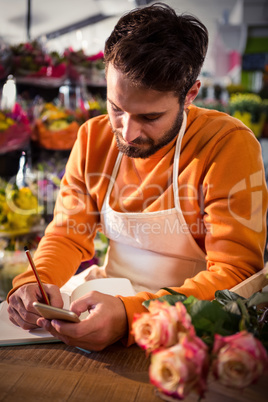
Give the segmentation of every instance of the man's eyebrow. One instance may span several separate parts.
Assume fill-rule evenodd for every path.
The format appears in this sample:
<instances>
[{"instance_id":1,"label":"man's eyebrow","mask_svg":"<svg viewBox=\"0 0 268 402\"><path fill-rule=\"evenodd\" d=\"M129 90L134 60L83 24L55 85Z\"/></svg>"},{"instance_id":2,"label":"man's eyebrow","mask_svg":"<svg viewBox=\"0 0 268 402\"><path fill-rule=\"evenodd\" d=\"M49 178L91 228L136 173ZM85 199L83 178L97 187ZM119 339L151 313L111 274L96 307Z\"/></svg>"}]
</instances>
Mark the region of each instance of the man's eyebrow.
<instances>
[{"instance_id":1,"label":"man's eyebrow","mask_svg":"<svg viewBox=\"0 0 268 402\"><path fill-rule=\"evenodd\" d=\"M162 112L158 112L142 113L138 115L140 116L158 116L163 115L167 112L165 111L160 111ZM108 98L107 97L107 101L115 107L120 110L122 109L119 107L112 101Z\"/></svg>"},{"instance_id":2,"label":"man's eyebrow","mask_svg":"<svg viewBox=\"0 0 268 402\"><path fill-rule=\"evenodd\" d=\"M119 109L120 109L113 101L108 98L107 97L107 101L114 106Z\"/></svg>"}]
</instances>

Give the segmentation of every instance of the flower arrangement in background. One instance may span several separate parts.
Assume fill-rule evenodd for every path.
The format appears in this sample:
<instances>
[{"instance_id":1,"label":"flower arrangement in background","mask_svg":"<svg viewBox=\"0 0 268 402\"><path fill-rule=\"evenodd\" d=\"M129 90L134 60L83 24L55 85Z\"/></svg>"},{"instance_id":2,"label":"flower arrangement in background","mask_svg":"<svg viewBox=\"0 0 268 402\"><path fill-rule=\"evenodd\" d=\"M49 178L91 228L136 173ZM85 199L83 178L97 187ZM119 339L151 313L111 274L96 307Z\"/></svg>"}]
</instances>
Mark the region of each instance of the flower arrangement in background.
<instances>
[{"instance_id":1,"label":"flower arrangement in background","mask_svg":"<svg viewBox=\"0 0 268 402\"><path fill-rule=\"evenodd\" d=\"M261 136L264 124L266 119L265 110L265 104L260 96L256 94L246 93L237 93L231 95L229 102L229 106L230 114L240 120L253 131L257 138Z\"/></svg>"},{"instance_id":2,"label":"flower arrangement in background","mask_svg":"<svg viewBox=\"0 0 268 402\"><path fill-rule=\"evenodd\" d=\"M15 120L11 117L10 118L10 113L8 113L6 114L0 111L0 131L4 131L8 129L11 126L16 124Z\"/></svg>"},{"instance_id":3,"label":"flower arrangement in background","mask_svg":"<svg viewBox=\"0 0 268 402\"><path fill-rule=\"evenodd\" d=\"M76 139L79 127L88 119L106 112L106 102L97 99L89 99L82 102L81 107L74 110L64 107L59 102L56 104L51 102L38 104L32 113L33 115L34 126L32 134L32 140L37 142L40 147L52 150L70 150L72 147Z\"/></svg>"},{"instance_id":4,"label":"flower arrangement in background","mask_svg":"<svg viewBox=\"0 0 268 402\"><path fill-rule=\"evenodd\" d=\"M76 139L79 126L88 119L88 112L85 110L78 109L74 111L52 103L43 103L39 108L38 116L35 118L32 136L33 141L36 141L39 146L47 149L56 150L66 150L71 149Z\"/></svg>"},{"instance_id":5,"label":"flower arrangement in background","mask_svg":"<svg viewBox=\"0 0 268 402\"><path fill-rule=\"evenodd\" d=\"M27 114L23 109L18 103L15 103L15 104L11 111L0 111L0 120L1 124L0 127L0 131L4 131L5 130L11 126L17 124L25 125L27 126L30 124L29 121Z\"/></svg>"},{"instance_id":6,"label":"flower arrangement in background","mask_svg":"<svg viewBox=\"0 0 268 402\"><path fill-rule=\"evenodd\" d=\"M170 289L165 288L171 293L158 299L146 301L144 305L148 308L148 312L135 316L132 328L136 343L151 356L149 371L150 382L156 386L160 397L169 400L169 398L183 399L192 392L197 393L201 399L208 389L211 378L226 386L238 389L242 389L256 382L268 366L268 358L266 349L268 349L268 324L267 315L268 309L259 307L268 301L268 293L257 293L247 299L227 290L216 292L214 301L199 300L193 296L187 297Z\"/></svg>"},{"instance_id":7,"label":"flower arrangement in background","mask_svg":"<svg viewBox=\"0 0 268 402\"><path fill-rule=\"evenodd\" d=\"M24 247L26 243L31 252L33 256L41 237L35 234L27 236L12 237L8 239L4 238L0 238L0 301L5 300L8 293L12 288L12 282L15 276L19 275L26 270L29 264L25 254Z\"/></svg>"},{"instance_id":8,"label":"flower arrangement in background","mask_svg":"<svg viewBox=\"0 0 268 402\"><path fill-rule=\"evenodd\" d=\"M19 188L2 180L0 182L0 273L0 300L4 300L7 294L12 287L12 281L15 276L25 271L28 265L28 261L25 257L24 247L27 243L29 247L33 251L36 249L44 230L42 223L42 217L43 209L39 202L36 194L28 187L23 187Z\"/></svg>"},{"instance_id":9,"label":"flower arrangement in background","mask_svg":"<svg viewBox=\"0 0 268 402\"><path fill-rule=\"evenodd\" d=\"M60 106L50 102L43 105L40 117L42 121L46 126L49 130L56 131L64 129L68 127L71 123L75 121L79 124L82 124L88 117L86 111L78 110L73 111Z\"/></svg>"},{"instance_id":10,"label":"flower arrangement in background","mask_svg":"<svg viewBox=\"0 0 268 402\"><path fill-rule=\"evenodd\" d=\"M226 90L228 91L229 96L232 96L234 94L241 93L245 93L247 92L245 88L241 83L239 84L232 84L234 83L230 84L226 86Z\"/></svg>"},{"instance_id":11,"label":"flower arrangement in background","mask_svg":"<svg viewBox=\"0 0 268 402\"><path fill-rule=\"evenodd\" d=\"M39 205L37 196L32 191L30 188L26 187L19 188L15 185L3 183L0 189L0 231L3 232L26 233L35 225L41 221L42 213L42 207Z\"/></svg>"},{"instance_id":12,"label":"flower arrangement in background","mask_svg":"<svg viewBox=\"0 0 268 402\"><path fill-rule=\"evenodd\" d=\"M20 104L16 103L11 110L0 110L0 153L4 153L12 151L18 149L20 149L28 143L30 139L31 129L29 120L26 111L22 108Z\"/></svg>"},{"instance_id":13,"label":"flower arrangement in background","mask_svg":"<svg viewBox=\"0 0 268 402\"><path fill-rule=\"evenodd\" d=\"M107 107L106 100L102 99L100 96L96 96L88 99L87 103L87 107L89 112L89 117L91 118L101 114L107 114Z\"/></svg>"},{"instance_id":14,"label":"flower arrangement in background","mask_svg":"<svg viewBox=\"0 0 268 402\"><path fill-rule=\"evenodd\" d=\"M20 43L20 44L11 46L13 65L12 72L16 77L39 78L50 78L48 79L57 78L66 78L66 65L62 57L56 52L47 53L38 41L31 41L33 42Z\"/></svg>"},{"instance_id":15,"label":"flower arrangement in background","mask_svg":"<svg viewBox=\"0 0 268 402\"><path fill-rule=\"evenodd\" d=\"M21 250L17 250L15 251L6 251L0 252L0 300L5 300L8 293L12 288L12 282L13 278L27 270L28 262L25 257L25 252Z\"/></svg>"},{"instance_id":16,"label":"flower arrangement in background","mask_svg":"<svg viewBox=\"0 0 268 402\"><path fill-rule=\"evenodd\" d=\"M68 76L70 80L75 82L79 81L81 74L85 78L87 82L94 82L94 84L101 84L101 85L105 83L105 77L104 62L103 51L93 55L86 55L83 49L75 51L70 47L66 49L65 48L63 56L67 64L68 72Z\"/></svg>"},{"instance_id":17,"label":"flower arrangement in background","mask_svg":"<svg viewBox=\"0 0 268 402\"><path fill-rule=\"evenodd\" d=\"M88 83L93 83L97 85L106 85L105 75L104 56L102 51L92 55L87 55L83 49L75 50L70 47L66 48L61 54L56 51L48 51L41 42L35 40L9 46L0 43L1 56L0 54L0 77L4 78L10 71L21 82L33 83L33 81L40 84L60 85L67 77L73 82L80 82L82 75Z\"/></svg>"},{"instance_id":18,"label":"flower arrangement in background","mask_svg":"<svg viewBox=\"0 0 268 402\"><path fill-rule=\"evenodd\" d=\"M53 156L48 159L44 160L39 160L33 165L32 172L32 180L29 186L34 194L38 194L39 203L43 206L43 217L46 223L48 223L52 220L53 216L56 199L58 195L60 187L60 183L63 176L65 172L65 167L68 160L68 156L63 157L60 151L56 151Z\"/></svg>"}]
</instances>

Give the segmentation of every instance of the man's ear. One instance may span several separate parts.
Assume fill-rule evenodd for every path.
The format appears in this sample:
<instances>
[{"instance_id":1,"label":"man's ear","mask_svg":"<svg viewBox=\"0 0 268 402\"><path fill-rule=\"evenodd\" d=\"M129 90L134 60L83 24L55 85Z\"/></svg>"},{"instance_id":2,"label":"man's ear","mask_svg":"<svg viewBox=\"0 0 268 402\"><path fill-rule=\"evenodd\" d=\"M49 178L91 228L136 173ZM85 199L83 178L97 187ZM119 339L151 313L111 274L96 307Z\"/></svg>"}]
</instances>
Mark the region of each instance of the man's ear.
<instances>
[{"instance_id":1,"label":"man's ear","mask_svg":"<svg viewBox=\"0 0 268 402\"><path fill-rule=\"evenodd\" d=\"M188 109L187 108L194 100L198 94L201 86L201 84L200 80L197 80L190 89L187 94L185 100L184 105L184 109Z\"/></svg>"}]
</instances>

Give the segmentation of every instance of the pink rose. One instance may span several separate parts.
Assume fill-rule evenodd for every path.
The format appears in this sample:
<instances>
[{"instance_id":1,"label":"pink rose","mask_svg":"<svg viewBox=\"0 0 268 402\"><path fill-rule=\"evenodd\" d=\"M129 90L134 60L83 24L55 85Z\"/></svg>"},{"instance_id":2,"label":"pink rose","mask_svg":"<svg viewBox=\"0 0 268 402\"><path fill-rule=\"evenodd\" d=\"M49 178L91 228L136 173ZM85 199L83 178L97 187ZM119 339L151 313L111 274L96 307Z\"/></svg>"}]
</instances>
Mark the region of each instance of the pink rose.
<instances>
[{"instance_id":1,"label":"pink rose","mask_svg":"<svg viewBox=\"0 0 268 402\"><path fill-rule=\"evenodd\" d=\"M181 336L180 343L167 349L152 352L151 363L149 370L150 381L153 384L165 394L180 399L185 398L191 391L195 391L202 397L206 389L206 381L209 367L208 348L201 339L195 336L193 337L185 334Z\"/></svg>"},{"instance_id":2,"label":"pink rose","mask_svg":"<svg viewBox=\"0 0 268 402\"><path fill-rule=\"evenodd\" d=\"M215 358L213 362L213 375L224 385L235 388L244 388L257 381L267 367L268 361L267 353L261 342L250 333L243 331L234 335L223 337L217 334L215 336L213 351Z\"/></svg>"},{"instance_id":3,"label":"pink rose","mask_svg":"<svg viewBox=\"0 0 268 402\"><path fill-rule=\"evenodd\" d=\"M191 319L187 312L185 307L182 303L178 303L174 306L169 305L167 302L162 302L155 300L149 304L149 312L134 316L134 319L132 327L132 331L134 335L136 343L142 348L146 350L148 353L161 347L168 347L174 345L178 340L179 332L188 332L194 335L195 333L194 329L191 323Z\"/></svg>"}]
</instances>

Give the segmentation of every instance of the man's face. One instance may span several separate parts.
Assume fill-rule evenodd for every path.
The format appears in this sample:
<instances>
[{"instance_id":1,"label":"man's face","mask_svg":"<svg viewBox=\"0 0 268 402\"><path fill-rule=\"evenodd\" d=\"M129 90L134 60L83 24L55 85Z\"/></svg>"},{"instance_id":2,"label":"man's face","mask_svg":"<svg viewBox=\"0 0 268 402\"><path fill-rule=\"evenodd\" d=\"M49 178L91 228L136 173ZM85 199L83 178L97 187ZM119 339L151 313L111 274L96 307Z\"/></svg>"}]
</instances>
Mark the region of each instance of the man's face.
<instances>
[{"instance_id":1,"label":"man's face","mask_svg":"<svg viewBox=\"0 0 268 402\"><path fill-rule=\"evenodd\" d=\"M180 107L178 99L172 92L160 92L155 90L142 88L134 86L126 76L109 64L107 74L107 107L111 126L116 138L119 150L130 157L137 158L146 158L152 155L175 138L178 133L182 123L183 117L183 108Z\"/></svg>"}]
</instances>

